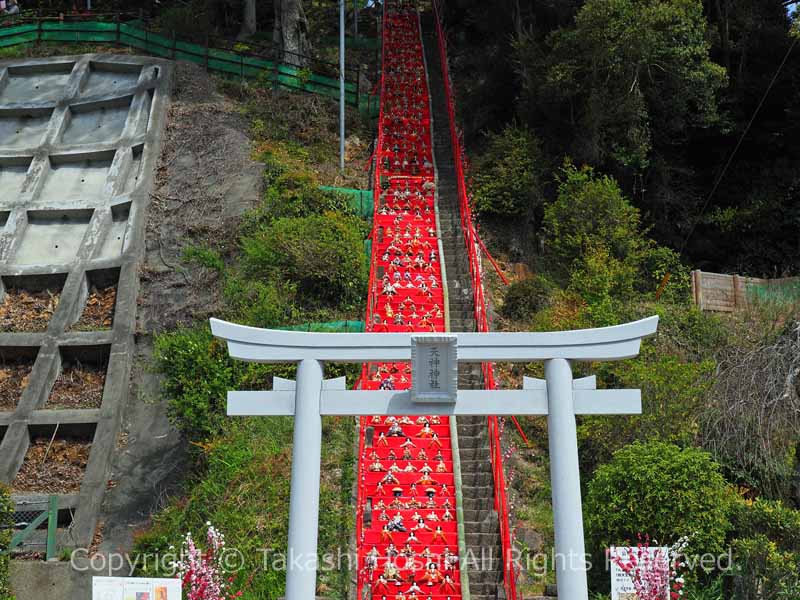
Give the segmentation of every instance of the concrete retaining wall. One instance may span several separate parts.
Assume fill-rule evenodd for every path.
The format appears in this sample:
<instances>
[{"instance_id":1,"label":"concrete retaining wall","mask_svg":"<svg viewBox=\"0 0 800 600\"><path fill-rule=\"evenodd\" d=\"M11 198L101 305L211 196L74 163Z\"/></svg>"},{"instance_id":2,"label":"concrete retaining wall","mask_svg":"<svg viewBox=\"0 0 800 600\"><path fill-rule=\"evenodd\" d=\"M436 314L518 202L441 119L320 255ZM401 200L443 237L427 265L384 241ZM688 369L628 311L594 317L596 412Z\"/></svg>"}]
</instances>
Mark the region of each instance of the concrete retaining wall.
<instances>
[{"instance_id":1,"label":"concrete retaining wall","mask_svg":"<svg viewBox=\"0 0 800 600\"><path fill-rule=\"evenodd\" d=\"M60 300L45 331L38 333L0 332L0 360L28 357L34 368L14 411L0 412L0 481L12 482L24 460L33 435L76 438L92 441L88 464L78 494L61 495L59 505L64 517L58 538L62 547L84 547L91 544L107 483L110 460L116 448L119 426L129 387L138 282L137 267L142 254L145 220L154 165L158 157L172 68L170 62L141 56L88 55L22 61L0 61L0 292L1 304L9 287L24 289L61 288ZM102 402L99 409L56 410L47 408L47 400L66 356L99 356L107 366ZM113 325L104 331L78 331L71 329L81 316L91 285L115 284L117 289ZM15 496L19 509L42 496L35 492Z\"/></svg>"}]
</instances>

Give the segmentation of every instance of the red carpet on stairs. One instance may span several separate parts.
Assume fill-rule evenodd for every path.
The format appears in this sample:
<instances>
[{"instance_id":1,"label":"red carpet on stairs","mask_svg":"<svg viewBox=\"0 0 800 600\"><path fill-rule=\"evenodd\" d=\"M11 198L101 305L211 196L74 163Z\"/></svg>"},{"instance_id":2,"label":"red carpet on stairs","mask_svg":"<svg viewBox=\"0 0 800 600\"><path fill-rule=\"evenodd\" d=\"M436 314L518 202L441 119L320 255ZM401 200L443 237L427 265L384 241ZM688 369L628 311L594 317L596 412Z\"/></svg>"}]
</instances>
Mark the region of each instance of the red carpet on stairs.
<instances>
[{"instance_id":1,"label":"red carpet on stairs","mask_svg":"<svg viewBox=\"0 0 800 600\"><path fill-rule=\"evenodd\" d=\"M381 101L376 156L374 236L367 329L374 332L445 331L443 282L434 201L436 183L433 165L429 95L418 14L414 2L388 0L384 11ZM357 512L358 598L372 597L378 600L458 600L460 596L456 507L450 429L447 417L374 417L361 418ZM405 389L411 385L409 364L367 364L360 386L364 389ZM364 514L372 515L366 524Z\"/></svg>"}]
</instances>

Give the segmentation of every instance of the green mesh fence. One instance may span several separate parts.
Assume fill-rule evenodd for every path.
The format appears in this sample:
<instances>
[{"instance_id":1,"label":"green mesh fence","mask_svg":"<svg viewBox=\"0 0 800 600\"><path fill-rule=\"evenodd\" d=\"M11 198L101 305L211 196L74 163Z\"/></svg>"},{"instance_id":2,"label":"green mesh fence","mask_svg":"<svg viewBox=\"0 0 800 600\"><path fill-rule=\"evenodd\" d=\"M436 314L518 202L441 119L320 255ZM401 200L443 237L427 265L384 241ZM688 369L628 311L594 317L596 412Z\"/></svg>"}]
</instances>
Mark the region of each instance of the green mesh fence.
<instances>
[{"instance_id":1,"label":"green mesh fence","mask_svg":"<svg viewBox=\"0 0 800 600\"><path fill-rule=\"evenodd\" d=\"M746 292L748 301L765 304L778 304L782 305L800 302L800 280L792 280L788 280L771 282L762 284L756 283L746 283Z\"/></svg>"},{"instance_id":2,"label":"green mesh fence","mask_svg":"<svg viewBox=\"0 0 800 600\"><path fill-rule=\"evenodd\" d=\"M338 321L311 323L290 326L278 327L275 329L297 331L320 332L331 333L341 332L350 333L357 333L364 332L365 328L365 321L355 321L346 320L342 321Z\"/></svg>"},{"instance_id":3,"label":"green mesh fence","mask_svg":"<svg viewBox=\"0 0 800 600\"><path fill-rule=\"evenodd\" d=\"M0 27L0 49L37 42L121 44L163 58L187 61L203 65L208 70L244 78L255 78L283 88L339 98L339 80L321 75L290 65L279 63L254 55L235 51L212 48L179 40L172 36L151 32L139 22L116 22L82 21L75 22L39 21L40 22ZM356 82L345 82L345 100L347 104L356 107L366 115L375 116L379 115L379 102L377 97L360 91Z\"/></svg>"},{"instance_id":4,"label":"green mesh fence","mask_svg":"<svg viewBox=\"0 0 800 600\"><path fill-rule=\"evenodd\" d=\"M321 190L339 193L347 196L351 207L361 216L365 218L372 219L374 214L374 207L373 192L369 190L363 190L348 188L342 188L330 186L320 186Z\"/></svg>"}]
</instances>

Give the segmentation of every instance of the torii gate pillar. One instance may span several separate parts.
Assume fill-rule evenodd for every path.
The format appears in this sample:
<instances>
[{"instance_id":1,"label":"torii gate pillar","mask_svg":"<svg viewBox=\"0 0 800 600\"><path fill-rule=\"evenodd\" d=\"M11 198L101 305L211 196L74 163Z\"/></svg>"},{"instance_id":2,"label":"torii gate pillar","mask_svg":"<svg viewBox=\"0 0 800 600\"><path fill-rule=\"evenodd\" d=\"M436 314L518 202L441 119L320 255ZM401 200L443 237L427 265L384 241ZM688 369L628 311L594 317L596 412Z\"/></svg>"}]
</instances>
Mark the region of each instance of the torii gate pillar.
<instances>
[{"instance_id":1,"label":"torii gate pillar","mask_svg":"<svg viewBox=\"0 0 800 600\"><path fill-rule=\"evenodd\" d=\"M306 359L298 363L295 402L295 417L293 439L293 453L292 457L287 566L286 599L316 598L316 583L320 482L322 428L320 405L323 376L323 366L318 360Z\"/></svg>"},{"instance_id":2,"label":"torii gate pillar","mask_svg":"<svg viewBox=\"0 0 800 600\"><path fill-rule=\"evenodd\" d=\"M584 571L584 576L561 576L557 578L558 593L560 598L573 599L588 598L588 588L585 573L586 560L579 467L578 448L571 440L577 440L572 370L568 360L559 358L545 361L545 372L548 406L548 431L551 481L554 521L556 561L555 569L559 573L572 573Z\"/></svg>"}]
</instances>

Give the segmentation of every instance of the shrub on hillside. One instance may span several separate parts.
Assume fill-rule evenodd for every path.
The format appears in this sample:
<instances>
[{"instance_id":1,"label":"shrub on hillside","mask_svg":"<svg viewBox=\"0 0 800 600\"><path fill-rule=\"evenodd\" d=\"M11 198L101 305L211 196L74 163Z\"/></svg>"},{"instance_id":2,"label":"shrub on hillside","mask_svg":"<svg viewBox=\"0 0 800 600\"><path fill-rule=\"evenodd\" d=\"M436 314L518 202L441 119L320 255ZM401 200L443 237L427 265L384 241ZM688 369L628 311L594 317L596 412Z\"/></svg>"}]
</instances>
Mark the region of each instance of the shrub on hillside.
<instances>
[{"instance_id":1,"label":"shrub on hillside","mask_svg":"<svg viewBox=\"0 0 800 600\"><path fill-rule=\"evenodd\" d=\"M306 149L287 142L265 142L258 147L257 156L265 165L264 175L265 189L263 200L259 206L245 215L242 231L246 234L252 233L261 226L270 224L278 219L288 217L301 217L335 212L343 214L354 214L353 210L346 195L330 191L321 190L318 176L308 165L309 160ZM256 118L257 124L262 122Z\"/></svg>"},{"instance_id":2,"label":"shrub on hillside","mask_svg":"<svg viewBox=\"0 0 800 600\"><path fill-rule=\"evenodd\" d=\"M13 596L10 588L9 569L10 554L8 552L13 532L14 522L13 516L14 512L14 506L11 500L9 488L0 483L0 600L13 600Z\"/></svg>"},{"instance_id":3,"label":"shrub on hillside","mask_svg":"<svg viewBox=\"0 0 800 600\"><path fill-rule=\"evenodd\" d=\"M345 305L357 302L365 295L368 275L368 267L364 251L365 224L360 218L332 213L296 218L282 218L242 239L242 264L245 272L250 278L263 277L278 281L291 281L297 284L298 299L312 305L333 304Z\"/></svg>"},{"instance_id":4,"label":"shrub on hillside","mask_svg":"<svg viewBox=\"0 0 800 600\"><path fill-rule=\"evenodd\" d=\"M733 545L735 572L733 579L733 600L795 600L800 597L800 554L781 550L776 543L765 535L757 535L750 538L734 540Z\"/></svg>"},{"instance_id":5,"label":"shrub on hillside","mask_svg":"<svg viewBox=\"0 0 800 600\"><path fill-rule=\"evenodd\" d=\"M541 207L543 202L543 156L539 142L532 132L525 128L513 124L507 126L502 132L488 134L488 146L476 164L473 178L472 193L476 211L480 214L503 217L533 216Z\"/></svg>"},{"instance_id":6,"label":"shrub on hillside","mask_svg":"<svg viewBox=\"0 0 800 600\"><path fill-rule=\"evenodd\" d=\"M592 243L579 258L574 261L570 275L568 289L581 296L586 301L586 313L593 326L607 326L617 324L620 320L618 315L623 303L633 297L637 273L637 268L633 261L620 259L612 255L604 243Z\"/></svg>"},{"instance_id":7,"label":"shrub on hillside","mask_svg":"<svg viewBox=\"0 0 800 600\"><path fill-rule=\"evenodd\" d=\"M671 274L669 282L660 296L664 301L685 303L688 299L689 272L677 253L668 248L659 246L645 235L639 212L624 195L617 182L612 177L596 174L589 165L578 168L567 160L558 178L559 185L556 199L545 206L544 229L550 269L571 291L581 296L587 304L587 317L596 326L612 325L620 321L620 310L631 300L637 298L653 299L667 272Z\"/></svg>"},{"instance_id":8,"label":"shrub on hillside","mask_svg":"<svg viewBox=\"0 0 800 600\"><path fill-rule=\"evenodd\" d=\"M660 442L641 443L636 442L616 452L610 462L598 468L589 484L585 505L585 517L588 536L596 552L600 553L610 546L635 541L640 533L649 535L662 543L671 543L685 535L691 535L689 553L718 553L722 551L729 531L732 496L718 466L708 453L695 448L681 448L672 444Z\"/></svg>"},{"instance_id":9,"label":"shrub on hillside","mask_svg":"<svg viewBox=\"0 0 800 600\"><path fill-rule=\"evenodd\" d=\"M737 538L750 538L763 534L778 545L781 550L800 552L800 511L786 506L780 501L769 500L760 498L751 502L742 500L735 503L732 518L734 534Z\"/></svg>"},{"instance_id":10,"label":"shrub on hillside","mask_svg":"<svg viewBox=\"0 0 800 600\"><path fill-rule=\"evenodd\" d=\"M500 312L506 318L523 321L529 319L536 313L550 304L552 294L555 288L551 281L542 275L536 275L522 280L513 282L507 289Z\"/></svg>"},{"instance_id":11,"label":"shrub on hillside","mask_svg":"<svg viewBox=\"0 0 800 600\"><path fill-rule=\"evenodd\" d=\"M285 569L281 563L286 551L293 418L287 417L228 419L222 434L203 446L205 471L181 497L170 499L166 508L153 516L153 528L136 536L134 550L141 555L164 556L189 532L198 535L206 529L206 522L211 521L225 533L226 545L232 552L233 561L242 560L241 567L233 573L233 587L246 590L241 600L277 598L284 595ZM353 447L356 429L349 418L323 417L323 443L319 533L320 555L334 556L350 542L355 518L351 500L355 472ZM329 598L346 598L351 575L346 559L338 569L320 569L318 580L320 587L326 586ZM152 577L172 576L163 561L143 560L136 564L136 576ZM342 369L326 370L326 377L343 374Z\"/></svg>"},{"instance_id":12,"label":"shrub on hillside","mask_svg":"<svg viewBox=\"0 0 800 600\"><path fill-rule=\"evenodd\" d=\"M558 179L559 186L556 199L545 206L544 226L547 239L546 246L548 252L562 268L569 269L577 259L582 258L588 250L599 247L605 247L612 258L638 265L647 242L640 229L640 213L624 196L618 184L612 177L596 174L590 166L577 167L567 160Z\"/></svg>"},{"instance_id":13,"label":"shrub on hillside","mask_svg":"<svg viewBox=\"0 0 800 600\"><path fill-rule=\"evenodd\" d=\"M239 272L231 272L225 280L224 295L236 322L255 327L269 328L283 325L302 318L298 309L292 304L291 299L294 290L292 284L286 283L281 286L267 280L256 278L252 279L245 277Z\"/></svg>"},{"instance_id":14,"label":"shrub on hillside","mask_svg":"<svg viewBox=\"0 0 800 600\"><path fill-rule=\"evenodd\" d=\"M229 359L224 343L216 342L206 327L191 329L181 329L159 335L155 338L153 356L159 370L166 375L161 385L168 399L170 418L177 428L193 441L203 440L219 432L222 418L225 413L225 398L235 379L235 370L240 368L241 363L235 363Z\"/></svg>"},{"instance_id":15,"label":"shrub on hillside","mask_svg":"<svg viewBox=\"0 0 800 600\"><path fill-rule=\"evenodd\" d=\"M662 441L684 446L692 445L696 441L701 413L713 376L715 365L711 360L687 361L660 346L646 341L639 356L630 360L597 364L596 373L601 387L616 388L639 388L642 392L642 414L629 416L587 416L581 419L578 427L582 463L589 469L609 461L615 449L635 441Z\"/></svg>"}]
</instances>

